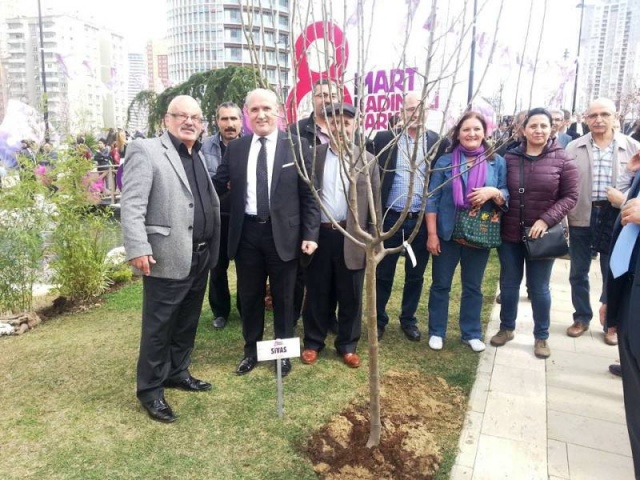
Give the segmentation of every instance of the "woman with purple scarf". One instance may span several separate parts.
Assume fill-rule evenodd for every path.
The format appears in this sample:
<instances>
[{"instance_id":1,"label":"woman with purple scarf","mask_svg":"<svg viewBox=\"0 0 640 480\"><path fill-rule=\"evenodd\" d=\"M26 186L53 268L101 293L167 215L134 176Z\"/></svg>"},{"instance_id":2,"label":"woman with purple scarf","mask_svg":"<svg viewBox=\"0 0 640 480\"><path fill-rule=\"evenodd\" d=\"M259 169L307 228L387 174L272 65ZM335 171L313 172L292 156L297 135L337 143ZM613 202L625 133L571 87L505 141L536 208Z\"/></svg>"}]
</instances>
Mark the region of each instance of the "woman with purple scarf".
<instances>
[{"instance_id":1,"label":"woman with purple scarf","mask_svg":"<svg viewBox=\"0 0 640 480\"><path fill-rule=\"evenodd\" d=\"M452 238L457 212L474 208L489 210L496 207L506 211L509 197L505 159L491 152L486 140L487 132L486 121L481 114L471 111L463 116L452 131L452 145L449 153L439 158L433 167L429 184L430 197L427 202L426 217L428 234L427 249L432 255L432 281L428 305L429 317L429 347L434 350L441 350L446 336L451 285L456 268L460 263L461 269L462 291L459 316L461 340L475 352L483 351L481 316L483 297L481 286L490 250L459 243Z\"/></svg>"}]
</instances>

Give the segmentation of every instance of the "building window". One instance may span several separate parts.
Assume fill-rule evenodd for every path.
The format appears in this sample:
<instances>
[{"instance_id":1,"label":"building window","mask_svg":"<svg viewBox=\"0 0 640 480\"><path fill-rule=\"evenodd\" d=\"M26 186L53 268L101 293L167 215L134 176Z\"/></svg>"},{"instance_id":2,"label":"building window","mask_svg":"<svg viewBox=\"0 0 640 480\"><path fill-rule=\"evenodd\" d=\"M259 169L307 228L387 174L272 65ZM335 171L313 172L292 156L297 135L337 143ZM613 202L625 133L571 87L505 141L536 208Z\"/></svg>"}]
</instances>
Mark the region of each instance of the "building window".
<instances>
[{"instance_id":1,"label":"building window","mask_svg":"<svg viewBox=\"0 0 640 480\"><path fill-rule=\"evenodd\" d=\"M282 28L288 28L289 26L289 24L288 17L283 15L279 15L279 26Z\"/></svg>"},{"instance_id":2,"label":"building window","mask_svg":"<svg viewBox=\"0 0 640 480\"><path fill-rule=\"evenodd\" d=\"M287 0L279 0L279 5L284 8L288 8L289 5L289 1Z\"/></svg>"}]
</instances>

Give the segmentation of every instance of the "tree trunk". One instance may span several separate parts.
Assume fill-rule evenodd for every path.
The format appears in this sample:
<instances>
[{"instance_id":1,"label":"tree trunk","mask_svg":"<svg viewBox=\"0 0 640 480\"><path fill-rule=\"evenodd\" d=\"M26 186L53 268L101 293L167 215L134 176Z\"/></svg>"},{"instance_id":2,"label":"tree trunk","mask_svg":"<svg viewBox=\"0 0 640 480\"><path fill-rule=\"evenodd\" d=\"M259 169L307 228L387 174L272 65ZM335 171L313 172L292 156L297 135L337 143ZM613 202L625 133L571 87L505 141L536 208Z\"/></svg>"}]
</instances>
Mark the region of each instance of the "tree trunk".
<instances>
[{"instance_id":1,"label":"tree trunk","mask_svg":"<svg viewBox=\"0 0 640 480\"><path fill-rule=\"evenodd\" d=\"M370 434L366 446L369 448L378 446L380 442L381 430L380 407L380 383L378 349L377 322L376 301L376 271L377 263L375 259L375 254L373 246L367 244L366 249L365 298L365 313L368 327L369 377L370 399Z\"/></svg>"}]
</instances>

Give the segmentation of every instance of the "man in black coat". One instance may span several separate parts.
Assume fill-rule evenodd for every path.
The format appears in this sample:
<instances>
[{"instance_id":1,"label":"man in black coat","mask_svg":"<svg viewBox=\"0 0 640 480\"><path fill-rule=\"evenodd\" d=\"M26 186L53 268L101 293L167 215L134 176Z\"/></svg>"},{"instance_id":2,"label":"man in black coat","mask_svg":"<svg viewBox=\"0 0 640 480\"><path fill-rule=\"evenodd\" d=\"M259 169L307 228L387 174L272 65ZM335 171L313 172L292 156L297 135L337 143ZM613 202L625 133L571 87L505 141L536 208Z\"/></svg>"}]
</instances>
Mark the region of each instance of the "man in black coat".
<instances>
[{"instance_id":1,"label":"man in black coat","mask_svg":"<svg viewBox=\"0 0 640 480\"><path fill-rule=\"evenodd\" d=\"M405 263L405 277L400 318L401 328L409 340L420 341L421 335L415 315L422 292L424 276L429 256L426 246L427 239L426 220L419 215L427 207L424 198L424 185L431 162L435 161L445 150L449 141L440 138L438 134L423 127L427 115L420 113L426 110L420 97L413 93L408 93L404 99L402 120L403 126L401 132L384 131L378 132L372 142L373 153L377 155L381 173L381 199L384 218L384 232L389 231L400 218L406 204L410 183L410 170L417 166L413 179L413 189L412 196L408 201L409 208L406 217L397 232L385 243L385 247L392 248L400 245L413 232L419 217L421 223L411 246L416 258L416 267L412 266L408 257ZM386 255L377 267L377 311L378 337L382 338L389 319L385 308L392 292L396 266L400 253Z\"/></svg>"},{"instance_id":2,"label":"man in black coat","mask_svg":"<svg viewBox=\"0 0 640 480\"><path fill-rule=\"evenodd\" d=\"M623 207L614 227L610 264L606 285L607 297L606 323L609 330L616 330L618 335L618 346L621 365L626 419L634 464L635 478L640 478L640 409L638 405L640 401L640 320L637 313L640 308L640 244L638 237L640 218L640 175L636 174L628 195L629 199Z\"/></svg>"},{"instance_id":3,"label":"man in black coat","mask_svg":"<svg viewBox=\"0 0 640 480\"><path fill-rule=\"evenodd\" d=\"M276 95L270 90L256 89L248 93L245 104L253 135L247 135L229 144L214 178L216 189L219 193L230 192L230 219L228 243L228 257L235 260L242 315L243 333L245 342L244 356L235 373L242 375L251 371L257 364L256 342L263 340L266 282L269 277L274 311L275 338L289 338L293 336L294 314L293 295L300 252L311 255L317 247L320 219L320 212L311 190L298 174L298 168L305 168L310 171L310 164L303 164L309 150L307 142L294 136L291 144L288 136L277 129L279 110ZM282 374L287 375L291 369L290 359L282 359Z\"/></svg>"}]
</instances>

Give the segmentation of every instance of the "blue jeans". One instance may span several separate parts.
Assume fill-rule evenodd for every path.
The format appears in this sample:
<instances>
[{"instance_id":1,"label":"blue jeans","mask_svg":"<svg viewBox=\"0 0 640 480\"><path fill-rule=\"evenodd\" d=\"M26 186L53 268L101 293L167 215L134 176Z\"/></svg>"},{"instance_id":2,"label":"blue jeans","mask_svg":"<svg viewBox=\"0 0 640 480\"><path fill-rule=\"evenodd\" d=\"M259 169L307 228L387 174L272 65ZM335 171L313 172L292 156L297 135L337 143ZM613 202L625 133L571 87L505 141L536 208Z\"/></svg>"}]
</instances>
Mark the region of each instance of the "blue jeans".
<instances>
[{"instance_id":1,"label":"blue jeans","mask_svg":"<svg viewBox=\"0 0 640 480\"><path fill-rule=\"evenodd\" d=\"M592 207L591 226L587 227L569 227L570 241L570 256L571 260L569 281L570 279L572 301L574 309L573 317L574 321L589 324L593 316L590 300L590 290L589 273L592 261L592 245L594 238L594 229L600 209ZM599 253L600 267L603 282L600 299L601 303L606 303L604 283L608 272L609 254Z\"/></svg>"},{"instance_id":2,"label":"blue jeans","mask_svg":"<svg viewBox=\"0 0 640 480\"><path fill-rule=\"evenodd\" d=\"M500 318L500 329L509 330L515 330L518 307L520 285L522 281L524 266L526 265L527 286L531 301L534 323L534 338L539 339L548 339L549 333L551 299L549 284L554 259L530 260L526 259L526 251L523 242L514 243L504 241L498 249L501 267L500 276L501 305Z\"/></svg>"},{"instance_id":3,"label":"blue jeans","mask_svg":"<svg viewBox=\"0 0 640 480\"><path fill-rule=\"evenodd\" d=\"M425 272L429 257L426 247L427 236L426 227L423 218L418 232L411 245L416 258L416 264L415 268L407 256L405 263L405 275L400 318L400 322L403 327L407 327L417 325L417 320L415 316L422 292ZM378 330L384 330L389 321L386 308L392 290L396 266L400 253L386 255L377 267L376 276L376 301ZM385 242L385 248L391 248L401 245L404 239L408 238L415 227L417 219L405 219L403 224L391 238ZM387 231L393 226L399 215L395 212L389 210L385 217L383 229Z\"/></svg>"},{"instance_id":4,"label":"blue jeans","mask_svg":"<svg viewBox=\"0 0 640 480\"><path fill-rule=\"evenodd\" d=\"M489 256L490 250L473 248L464 246L454 241L445 241L440 238L440 255L432 257L432 282L428 304L429 316L429 334L445 338L449 313L449 303L451 286L456 267L460 262L462 290L459 315L459 322L462 340L480 339L482 335L481 320L481 313L483 300L482 289L482 281Z\"/></svg>"}]
</instances>

